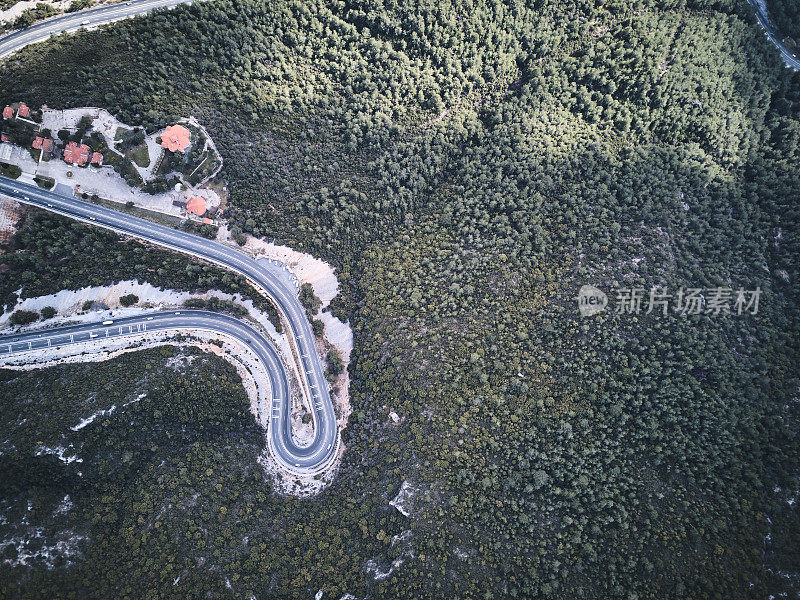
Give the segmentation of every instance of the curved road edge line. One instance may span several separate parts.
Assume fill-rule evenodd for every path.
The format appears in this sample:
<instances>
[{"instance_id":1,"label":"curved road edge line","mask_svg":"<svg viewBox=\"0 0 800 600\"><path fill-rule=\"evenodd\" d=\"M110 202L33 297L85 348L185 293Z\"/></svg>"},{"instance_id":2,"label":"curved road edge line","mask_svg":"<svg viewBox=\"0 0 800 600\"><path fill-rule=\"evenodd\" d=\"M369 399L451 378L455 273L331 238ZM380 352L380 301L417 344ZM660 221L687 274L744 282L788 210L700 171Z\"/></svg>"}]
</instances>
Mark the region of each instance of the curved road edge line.
<instances>
[{"instance_id":1,"label":"curved road edge line","mask_svg":"<svg viewBox=\"0 0 800 600\"><path fill-rule=\"evenodd\" d=\"M342 444L338 429L331 449L326 451L323 460L309 467L300 467L287 459L275 443L275 437L279 437L284 425L290 420L291 404L291 393L286 376L285 366L271 340L249 324L236 320L238 328L228 329L213 326L213 321L216 317L223 322L233 321L233 317L207 311L185 310L178 311L169 310L144 313L135 316L114 319L112 324L106 325L99 321L30 330L22 333L0 335L0 365L13 369L22 366L8 363L15 358L24 359L22 364L29 365L49 361L25 360L29 355L48 348L65 349L74 346L76 353L66 353L64 357L77 356L80 344L99 344L110 339L126 341L125 350L135 351L134 344L142 341L141 337L150 333L163 334L166 339L154 340L154 346L168 345L171 336L203 332L232 341L251 352L268 377L271 397L265 395L266 391L256 384L256 393L262 407L266 407L269 412L267 416L266 438L270 454L283 471L296 476L306 477L322 474L335 462ZM91 337L92 332L107 329L147 325L155 318L168 323L162 327L149 330L145 328L115 334L111 336ZM8 350L7 345L32 343L69 335L89 335L89 337L53 345ZM266 360L248 340L248 335L256 339L272 354L272 360ZM274 416L276 410L281 411L284 418L276 428ZM228 355L229 362L235 361L247 368L246 363L238 356ZM190 337L185 343L200 345ZM197 317L203 317L206 321L200 324ZM44 364L41 368L56 366ZM282 385L275 379L282 378ZM281 406L274 406L277 400ZM262 422L255 420L263 427Z\"/></svg>"},{"instance_id":2,"label":"curved road edge line","mask_svg":"<svg viewBox=\"0 0 800 600\"><path fill-rule=\"evenodd\" d=\"M286 335L293 353L299 383L308 408L315 422L315 436L312 446L316 446L317 454L324 448L333 454L333 445L340 433L321 359L316 351L315 340L305 313L294 290L289 291L275 276L251 257L229 246L102 206L40 188L36 186L0 176L0 193L13 199L87 224L94 225L180 252L238 273L272 301L288 324ZM284 434L286 447L294 446L292 454L296 457L303 456L302 449ZM321 456L319 463L327 463L331 456Z\"/></svg>"},{"instance_id":3,"label":"curved road edge line","mask_svg":"<svg viewBox=\"0 0 800 600\"><path fill-rule=\"evenodd\" d=\"M195 0L131 0L127 2L122 2L90 8L72 13L65 13L53 16L33 24L25 28L8 32L0 36L0 60L4 59L27 46L47 40L50 36L65 33L73 33L82 28L94 28L128 18L142 15L159 8L172 8L178 5L192 2Z\"/></svg>"},{"instance_id":4,"label":"curved road edge line","mask_svg":"<svg viewBox=\"0 0 800 600\"><path fill-rule=\"evenodd\" d=\"M137 217L103 206L43 189L37 186L0 176L0 186L6 182L12 186L13 194L6 190L0 193L19 202L62 215L71 219L117 232L124 235L144 240L222 267L240 274L259 291L269 298L289 325L286 334L294 358L301 390L318 431L323 431L327 428L338 430L331 400L321 366L321 359L316 354L313 336L304 311L295 295L291 296L279 289L274 293L265 285L250 280L258 279L244 269L249 260L251 268L260 269L259 264L254 259L235 248ZM192 244L199 246L205 244L232 253L233 261L229 263L214 257L212 252L204 253L172 243L166 239L157 237L153 230L185 237ZM144 234L122 228L110 223L81 215L78 210L91 211L101 217L120 221L127 218L132 224L150 228L150 232ZM312 361L313 371L307 370L302 358L310 358L311 352L303 356L295 335L308 335L316 360ZM75 206L76 212L62 210L43 199L32 200L16 187L32 195L48 197L55 202L70 203ZM324 393L321 404L315 402L316 397L311 390L315 387L321 392L324 386ZM296 324L289 317L287 310L296 310L296 316L304 322ZM284 308L277 295L278 293L289 304L293 303L298 306ZM325 417L326 408L330 411L328 424L322 423L318 420ZM310 375L316 376L316 385L311 386ZM242 263L242 267L237 266L235 262Z\"/></svg>"}]
</instances>

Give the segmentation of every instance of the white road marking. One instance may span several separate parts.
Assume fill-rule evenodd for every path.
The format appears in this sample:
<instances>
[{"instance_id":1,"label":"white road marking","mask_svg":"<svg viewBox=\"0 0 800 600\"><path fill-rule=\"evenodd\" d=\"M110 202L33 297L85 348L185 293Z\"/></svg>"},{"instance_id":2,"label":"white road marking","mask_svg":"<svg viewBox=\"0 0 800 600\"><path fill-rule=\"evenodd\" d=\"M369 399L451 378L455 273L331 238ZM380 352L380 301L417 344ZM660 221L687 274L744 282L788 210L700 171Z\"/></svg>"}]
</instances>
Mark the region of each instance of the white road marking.
<instances>
[{"instance_id":1,"label":"white road marking","mask_svg":"<svg viewBox=\"0 0 800 600\"><path fill-rule=\"evenodd\" d=\"M74 199L58 199L57 195L34 188L29 193L38 200L28 202L38 206L48 198L57 205L56 212L88 222L87 217L92 216L91 224L149 240L159 245L191 255L233 270L245 276L259 281L258 289L275 301L278 308L284 312L290 326L287 334L294 337L301 352L310 326L303 311L299 308L297 297L288 295L282 283L261 266L235 250L181 232L102 208ZM314 462L325 450L323 438L329 442L336 434L336 427L325 427L323 422L313 443L317 448L303 459L304 470L327 464L327 455L322 461ZM254 347L261 358L270 368L269 373L283 375L279 388L283 394L288 394L285 370L271 347L267 349L257 337L253 336L257 343ZM308 369L307 361L299 361L306 370L298 369L308 386L320 389L320 371ZM285 440L280 436L272 435L269 442L278 453L283 452L285 459L293 455L294 451L289 451ZM325 394L327 403L317 402L311 404L329 420L334 419L333 408L329 397ZM9 188L16 194L33 186L18 184ZM246 330L238 324L228 322L228 334L232 326L239 335ZM137 323L137 331L146 330L146 323ZM219 328L211 323L209 329L216 332ZM283 398L274 398L273 402L283 402ZM312 399L317 400L320 395L314 394ZM305 354L302 358L308 359L310 354ZM0 183L0 190L4 182L4 178ZM121 325L117 330L122 334ZM134 332L130 324L129 332Z\"/></svg>"}]
</instances>

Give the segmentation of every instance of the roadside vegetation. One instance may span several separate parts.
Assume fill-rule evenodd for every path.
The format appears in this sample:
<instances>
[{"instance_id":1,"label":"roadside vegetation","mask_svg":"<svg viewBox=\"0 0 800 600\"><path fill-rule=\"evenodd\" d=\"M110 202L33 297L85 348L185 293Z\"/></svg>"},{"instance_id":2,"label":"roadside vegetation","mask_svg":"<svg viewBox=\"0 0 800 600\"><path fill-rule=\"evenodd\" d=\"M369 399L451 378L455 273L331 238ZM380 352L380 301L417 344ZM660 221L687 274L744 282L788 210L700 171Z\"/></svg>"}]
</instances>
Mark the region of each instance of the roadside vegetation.
<instances>
[{"instance_id":1,"label":"roadside vegetation","mask_svg":"<svg viewBox=\"0 0 800 600\"><path fill-rule=\"evenodd\" d=\"M47 2L39 2L33 7L25 10L13 21L9 23L4 22L0 22L0 33L10 30L18 30L29 26L37 22L58 14L61 12L58 8Z\"/></svg>"},{"instance_id":2,"label":"roadside vegetation","mask_svg":"<svg viewBox=\"0 0 800 600\"><path fill-rule=\"evenodd\" d=\"M26 9L15 20L8 22L0 21L0 34L9 31L22 29L43 20L61 13L61 9L48 2L37 2L34 7ZM73 0L64 12L70 13L88 9L95 5L94 0ZM18 0L0 0L0 10L6 10L12 7L20 1ZM108 3L118 2L122 0L112 0Z\"/></svg>"},{"instance_id":3,"label":"roadside vegetation","mask_svg":"<svg viewBox=\"0 0 800 600\"><path fill-rule=\"evenodd\" d=\"M55 185L55 181L53 178L41 176L38 175L34 177L34 180L39 187L49 190L53 189Z\"/></svg>"},{"instance_id":4,"label":"roadside vegetation","mask_svg":"<svg viewBox=\"0 0 800 600\"><path fill-rule=\"evenodd\" d=\"M21 174L21 170L19 166L4 163L0 163L0 175L14 179L17 179Z\"/></svg>"},{"instance_id":5,"label":"roadside vegetation","mask_svg":"<svg viewBox=\"0 0 800 600\"><path fill-rule=\"evenodd\" d=\"M13 307L19 297L26 298L56 293L62 289L78 289L88 286L106 285L126 279L137 279L166 288L201 292L213 289L233 294L239 293L250 299L270 316L271 320L280 331L281 326L277 311L272 303L256 293L243 277L182 255L155 248L135 240L123 241L114 233L79 223L51 213L30 209L19 230L2 249L0 261L0 306ZM126 300L134 304L140 300L131 294Z\"/></svg>"},{"instance_id":6,"label":"roadside vegetation","mask_svg":"<svg viewBox=\"0 0 800 600\"><path fill-rule=\"evenodd\" d=\"M134 305L139 302L139 297L134 294L127 294L120 297L119 299L121 306L125 307L129 307Z\"/></svg>"},{"instance_id":7,"label":"roadside vegetation","mask_svg":"<svg viewBox=\"0 0 800 600\"><path fill-rule=\"evenodd\" d=\"M76 12L82 10L93 7L94 2L91 0L73 0L70 4L66 11L68 13L72 12Z\"/></svg>"},{"instance_id":8,"label":"roadside vegetation","mask_svg":"<svg viewBox=\"0 0 800 600\"><path fill-rule=\"evenodd\" d=\"M798 44L800 44L800 4L792 0L767 0L767 5L770 16L778 28L780 34L791 37L793 44L792 46L793 50L798 50Z\"/></svg>"},{"instance_id":9,"label":"roadside vegetation","mask_svg":"<svg viewBox=\"0 0 800 600\"><path fill-rule=\"evenodd\" d=\"M9 323L12 325L25 325L38 321L40 317L39 312L27 310L16 310L9 316Z\"/></svg>"},{"instance_id":10,"label":"roadside vegetation","mask_svg":"<svg viewBox=\"0 0 800 600\"><path fill-rule=\"evenodd\" d=\"M185 307L191 309L203 309L218 312L223 312L240 318L247 316L248 312L246 308L240 304L232 301L212 297L207 299L199 298L193 298L187 299L184 303Z\"/></svg>"},{"instance_id":11,"label":"roadside vegetation","mask_svg":"<svg viewBox=\"0 0 800 600\"><path fill-rule=\"evenodd\" d=\"M307 250L335 265L342 288L331 309L354 327L349 416L342 468L330 489L309 501L261 494L259 467L219 483L227 497L213 529L175 508L202 485L177 483L155 464L173 457L156 445L138 484L137 501L117 507L89 525L89 549L74 569L8 568L5 588L33 598L28 582L92 598L131 589L153 597L202 596L229 581L233 597L306 599L323 589L324 597L420 598L761 598L798 593L798 326L800 234L800 77L787 71L757 25L747 2L720 0L593 2L541 0L532 8L505 2L384 3L258 2L195 3L174 9L24 51L0 72L0 98L103 107L151 130L191 113L205 124L223 156L229 218L240 230ZM26 289L74 287L96 269L109 278L126 268L146 280L234 287L223 275L156 266L143 249L130 261L117 261L116 244L82 232L64 262L44 261L71 225L46 241L20 236L16 261L38 256ZM763 294L758 315L605 314L581 319L574 298L584 283L601 287L759 287ZM182 477L200 479L231 461L251 461L227 447L182 461ZM109 534L152 560L110 562ZM23 499L47 478L34 474L6 497ZM388 504L403 488L416 490L405 514ZM135 432L122 445L143 443Z\"/></svg>"}]
</instances>

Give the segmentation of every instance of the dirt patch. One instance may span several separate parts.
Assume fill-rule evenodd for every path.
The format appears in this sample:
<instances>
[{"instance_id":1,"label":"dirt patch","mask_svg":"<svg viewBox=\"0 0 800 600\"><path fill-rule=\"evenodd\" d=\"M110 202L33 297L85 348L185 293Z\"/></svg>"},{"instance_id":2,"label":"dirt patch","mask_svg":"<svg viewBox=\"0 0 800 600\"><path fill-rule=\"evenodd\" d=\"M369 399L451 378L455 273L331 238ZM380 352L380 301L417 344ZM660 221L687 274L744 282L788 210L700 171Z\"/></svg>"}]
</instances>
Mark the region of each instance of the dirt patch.
<instances>
[{"instance_id":1,"label":"dirt patch","mask_svg":"<svg viewBox=\"0 0 800 600\"><path fill-rule=\"evenodd\" d=\"M23 205L13 200L6 198L0 198L0 243L4 243L8 241L12 235L16 232L16 227L22 216L25 209Z\"/></svg>"}]
</instances>

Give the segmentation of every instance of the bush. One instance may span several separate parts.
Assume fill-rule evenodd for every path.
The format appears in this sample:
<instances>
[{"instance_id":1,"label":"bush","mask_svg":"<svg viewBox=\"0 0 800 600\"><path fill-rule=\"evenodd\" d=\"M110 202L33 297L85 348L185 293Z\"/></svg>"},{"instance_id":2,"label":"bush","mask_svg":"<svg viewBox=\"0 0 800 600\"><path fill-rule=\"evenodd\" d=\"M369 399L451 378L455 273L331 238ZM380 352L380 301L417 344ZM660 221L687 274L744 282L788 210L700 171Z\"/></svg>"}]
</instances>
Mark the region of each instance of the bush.
<instances>
[{"instance_id":1,"label":"bush","mask_svg":"<svg viewBox=\"0 0 800 600\"><path fill-rule=\"evenodd\" d=\"M120 304L124 307L129 307L139 302L139 297L134 294L128 294L120 297Z\"/></svg>"},{"instance_id":2,"label":"bush","mask_svg":"<svg viewBox=\"0 0 800 600\"><path fill-rule=\"evenodd\" d=\"M21 168L15 165L8 164L4 163L0 163L0 175L14 179L17 179L21 174Z\"/></svg>"},{"instance_id":3,"label":"bush","mask_svg":"<svg viewBox=\"0 0 800 600\"><path fill-rule=\"evenodd\" d=\"M217 312L225 312L240 317L247 315L248 310L244 307L232 301L212 297L207 300L200 298L190 298L185 301L183 305L185 308L196 309L204 309Z\"/></svg>"},{"instance_id":4,"label":"bush","mask_svg":"<svg viewBox=\"0 0 800 600\"><path fill-rule=\"evenodd\" d=\"M336 349L332 349L327 353L326 358L330 373L334 375L338 375L342 373L344 369L344 364L339 353Z\"/></svg>"},{"instance_id":5,"label":"bush","mask_svg":"<svg viewBox=\"0 0 800 600\"><path fill-rule=\"evenodd\" d=\"M14 311L10 317L9 322L13 325L26 325L34 322L39 319L39 313L35 311L22 310Z\"/></svg>"},{"instance_id":6,"label":"bush","mask_svg":"<svg viewBox=\"0 0 800 600\"><path fill-rule=\"evenodd\" d=\"M12 26L13 29L23 29L34 23L59 13L58 9L47 3L40 2L33 8L27 9L20 14L14 22Z\"/></svg>"},{"instance_id":7,"label":"bush","mask_svg":"<svg viewBox=\"0 0 800 600\"><path fill-rule=\"evenodd\" d=\"M47 306L41 309L41 319L46 320L53 318L57 313L56 309L50 306Z\"/></svg>"},{"instance_id":8,"label":"bush","mask_svg":"<svg viewBox=\"0 0 800 600\"><path fill-rule=\"evenodd\" d=\"M231 234L236 243L240 246L245 246L247 239L245 235L244 235L240 227L234 225L231 229Z\"/></svg>"},{"instance_id":9,"label":"bush","mask_svg":"<svg viewBox=\"0 0 800 600\"><path fill-rule=\"evenodd\" d=\"M216 226L208 224L203 224L199 230L199 234L206 238L210 239L214 239L217 237L218 229Z\"/></svg>"},{"instance_id":10,"label":"bush","mask_svg":"<svg viewBox=\"0 0 800 600\"><path fill-rule=\"evenodd\" d=\"M120 130L116 133L119 140L117 146L123 153L143 144L146 136L144 130L140 129L136 129L125 131Z\"/></svg>"},{"instance_id":11,"label":"bush","mask_svg":"<svg viewBox=\"0 0 800 600\"><path fill-rule=\"evenodd\" d=\"M134 166L131 160L125 157L121 157L112 152L108 152L106 157L104 155L104 162L113 166L116 172L121 175L128 185L132 187L140 187L144 185L144 183L139 173ZM111 158L113 160L106 160L106 158Z\"/></svg>"},{"instance_id":12,"label":"bush","mask_svg":"<svg viewBox=\"0 0 800 600\"><path fill-rule=\"evenodd\" d=\"M321 306L322 302L315 294L310 283L303 283L300 289L299 295L298 297L300 302L306 309L310 316L316 313Z\"/></svg>"},{"instance_id":13,"label":"bush","mask_svg":"<svg viewBox=\"0 0 800 600\"><path fill-rule=\"evenodd\" d=\"M39 187L50 190L54 187L56 182L53 178L38 175L34 177L34 181L36 182Z\"/></svg>"},{"instance_id":14,"label":"bush","mask_svg":"<svg viewBox=\"0 0 800 600\"><path fill-rule=\"evenodd\" d=\"M318 337L322 336L324 332L324 324L321 320L317 319L312 319L312 330L314 335Z\"/></svg>"}]
</instances>

